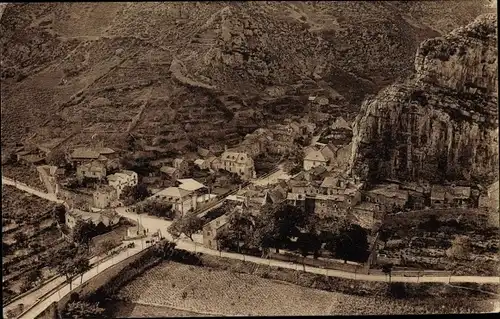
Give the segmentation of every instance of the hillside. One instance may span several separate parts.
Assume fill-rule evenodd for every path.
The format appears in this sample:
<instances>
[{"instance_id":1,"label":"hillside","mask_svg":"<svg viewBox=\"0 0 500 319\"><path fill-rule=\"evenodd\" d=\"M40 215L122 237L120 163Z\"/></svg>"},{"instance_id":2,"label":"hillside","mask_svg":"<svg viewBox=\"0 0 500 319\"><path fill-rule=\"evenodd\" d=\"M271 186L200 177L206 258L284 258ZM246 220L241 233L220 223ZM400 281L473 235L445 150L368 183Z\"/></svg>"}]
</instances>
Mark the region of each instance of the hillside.
<instances>
[{"instance_id":1,"label":"hillside","mask_svg":"<svg viewBox=\"0 0 500 319\"><path fill-rule=\"evenodd\" d=\"M41 143L56 137L70 137L64 146L88 143L102 139L106 145L119 149L138 148L138 144L172 146L183 152L197 145L232 144L257 127L293 116L302 116L309 111L306 101L309 95L321 95L329 98L330 104L321 112L330 113L338 109L353 118L366 94L374 93L397 78L412 73L414 52L422 40L438 36L470 22L478 15L491 10L484 5L487 1L465 1L415 2L295 2L111 3L49 3L8 5L1 19L1 40L2 147L7 148L28 138L33 143Z\"/></svg>"},{"instance_id":2,"label":"hillside","mask_svg":"<svg viewBox=\"0 0 500 319\"><path fill-rule=\"evenodd\" d=\"M498 179L498 57L497 16L492 14L479 17L473 23L455 30L441 37L425 40L419 48L415 60L416 74L384 89L376 97L365 100L354 126L352 157L354 173L366 179L383 179L424 180L436 182L465 180L478 182Z\"/></svg>"}]
</instances>

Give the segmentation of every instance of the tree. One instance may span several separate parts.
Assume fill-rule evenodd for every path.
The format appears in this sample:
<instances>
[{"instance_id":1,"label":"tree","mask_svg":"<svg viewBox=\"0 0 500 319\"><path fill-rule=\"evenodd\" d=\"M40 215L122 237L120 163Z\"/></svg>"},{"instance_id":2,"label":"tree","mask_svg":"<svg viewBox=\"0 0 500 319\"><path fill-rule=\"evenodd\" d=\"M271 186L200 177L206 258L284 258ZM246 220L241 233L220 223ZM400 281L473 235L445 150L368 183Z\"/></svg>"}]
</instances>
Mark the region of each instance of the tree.
<instances>
[{"instance_id":1,"label":"tree","mask_svg":"<svg viewBox=\"0 0 500 319\"><path fill-rule=\"evenodd\" d=\"M115 247L115 243L111 240L106 240L101 243L100 242L101 252L109 253L108 252Z\"/></svg>"},{"instance_id":2,"label":"tree","mask_svg":"<svg viewBox=\"0 0 500 319\"><path fill-rule=\"evenodd\" d=\"M429 232L436 232L439 228L441 226L441 222L437 219L436 215L431 215L428 220L419 224L419 228L422 229L423 229Z\"/></svg>"},{"instance_id":3,"label":"tree","mask_svg":"<svg viewBox=\"0 0 500 319\"><path fill-rule=\"evenodd\" d=\"M173 256L175 252L176 243L166 240L162 247L161 245L161 249L160 253L162 254L163 259L165 259L165 260Z\"/></svg>"},{"instance_id":4,"label":"tree","mask_svg":"<svg viewBox=\"0 0 500 319\"><path fill-rule=\"evenodd\" d=\"M278 254L280 249L290 245L291 238L299 236L301 232L300 229L307 226L310 214L300 208L290 205L281 203L281 204L268 205L263 208L261 214L256 220L256 226L255 239L257 245L265 249L272 247L275 248Z\"/></svg>"},{"instance_id":5,"label":"tree","mask_svg":"<svg viewBox=\"0 0 500 319\"><path fill-rule=\"evenodd\" d=\"M297 241L297 247L301 254L303 258L303 267L305 272L305 262L304 264L305 259L308 255L313 254L315 258L318 258L322 243L318 235L314 232L304 232L299 235Z\"/></svg>"},{"instance_id":6,"label":"tree","mask_svg":"<svg viewBox=\"0 0 500 319\"><path fill-rule=\"evenodd\" d=\"M243 246L248 249L255 248L253 239L256 225L255 217L247 211L238 211L231 214L228 223L228 227L219 232L216 237L216 240L220 240L219 243L220 247L228 248L230 250L235 250L239 252Z\"/></svg>"},{"instance_id":7,"label":"tree","mask_svg":"<svg viewBox=\"0 0 500 319\"><path fill-rule=\"evenodd\" d=\"M99 318L103 318L105 310L104 308L100 308L98 303L92 303L84 301L75 301L67 304L67 305L64 311L63 317L66 318L76 319Z\"/></svg>"},{"instance_id":8,"label":"tree","mask_svg":"<svg viewBox=\"0 0 500 319\"><path fill-rule=\"evenodd\" d=\"M382 269L383 273L389 276L389 282L391 279L393 265L391 264L386 264L384 265L383 265Z\"/></svg>"},{"instance_id":9,"label":"tree","mask_svg":"<svg viewBox=\"0 0 500 319\"><path fill-rule=\"evenodd\" d=\"M122 199L126 205L130 205L135 202L144 200L145 199L152 195L151 194L150 192L144 184L138 184L134 186L125 186L120 196L120 199Z\"/></svg>"},{"instance_id":10,"label":"tree","mask_svg":"<svg viewBox=\"0 0 500 319\"><path fill-rule=\"evenodd\" d=\"M89 245L90 241L92 238L96 233L96 228L94 224L90 220L90 222L79 220L78 219L73 229L73 231L72 236L75 243L82 245Z\"/></svg>"},{"instance_id":11,"label":"tree","mask_svg":"<svg viewBox=\"0 0 500 319\"><path fill-rule=\"evenodd\" d=\"M25 242L27 239L27 235L23 232L18 232L14 234L14 238L16 242L16 244L19 244Z\"/></svg>"},{"instance_id":12,"label":"tree","mask_svg":"<svg viewBox=\"0 0 500 319\"><path fill-rule=\"evenodd\" d=\"M60 204L59 204L52 208L51 213L52 217L61 225L65 223L65 217L66 209L64 205Z\"/></svg>"},{"instance_id":13,"label":"tree","mask_svg":"<svg viewBox=\"0 0 500 319\"><path fill-rule=\"evenodd\" d=\"M466 260L469 258L471 251L471 245L470 238L466 236L456 236L452 243L452 245L446 252L446 254L450 257L454 259L461 260Z\"/></svg>"},{"instance_id":14,"label":"tree","mask_svg":"<svg viewBox=\"0 0 500 319\"><path fill-rule=\"evenodd\" d=\"M83 279L83 274L87 271L91 269L91 268L88 257L85 255L81 255L77 257L72 261L72 262L75 269L74 273L76 274L80 274L81 278L80 283L82 283Z\"/></svg>"},{"instance_id":15,"label":"tree","mask_svg":"<svg viewBox=\"0 0 500 319\"><path fill-rule=\"evenodd\" d=\"M9 254L11 253L11 245L10 245L7 243L3 241L2 242L2 256L4 256L4 257Z\"/></svg>"},{"instance_id":16,"label":"tree","mask_svg":"<svg viewBox=\"0 0 500 319\"><path fill-rule=\"evenodd\" d=\"M42 276L41 270L37 268L31 271L27 274L26 278L29 282L34 283L38 281Z\"/></svg>"},{"instance_id":17,"label":"tree","mask_svg":"<svg viewBox=\"0 0 500 319\"><path fill-rule=\"evenodd\" d=\"M176 214L173 208L172 204L165 203L157 200L149 200L142 204L138 205L138 213L148 213L155 216L162 217L169 220L173 220Z\"/></svg>"},{"instance_id":18,"label":"tree","mask_svg":"<svg viewBox=\"0 0 500 319\"><path fill-rule=\"evenodd\" d=\"M369 244L368 243L366 230L358 225L352 224L348 228L341 230L338 236L336 243L336 253L337 257L343 259L345 263L349 260L364 262L367 259L368 255Z\"/></svg>"},{"instance_id":19,"label":"tree","mask_svg":"<svg viewBox=\"0 0 500 319\"><path fill-rule=\"evenodd\" d=\"M66 159L66 154L60 149L56 149L51 151L47 154L46 159L47 163L54 166L61 167L65 166L67 162Z\"/></svg>"},{"instance_id":20,"label":"tree","mask_svg":"<svg viewBox=\"0 0 500 319\"><path fill-rule=\"evenodd\" d=\"M204 221L200 218L194 214L190 214L174 220L172 224L169 226L168 230L174 238L178 238L182 234L184 234L193 241L192 235L199 231L203 227Z\"/></svg>"}]
</instances>

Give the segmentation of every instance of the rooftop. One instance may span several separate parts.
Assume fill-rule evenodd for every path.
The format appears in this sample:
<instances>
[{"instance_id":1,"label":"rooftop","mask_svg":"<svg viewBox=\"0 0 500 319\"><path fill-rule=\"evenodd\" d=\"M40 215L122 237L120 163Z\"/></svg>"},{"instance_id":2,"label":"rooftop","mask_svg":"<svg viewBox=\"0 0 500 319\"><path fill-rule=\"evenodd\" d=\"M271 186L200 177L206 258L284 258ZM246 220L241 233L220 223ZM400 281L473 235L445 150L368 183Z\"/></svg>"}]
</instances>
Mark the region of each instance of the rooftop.
<instances>
[{"instance_id":1,"label":"rooftop","mask_svg":"<svg viewBox=\"0 0 500 319\"><path fill-rule=\"evenodd\" d=\"M76 150L75 148L71 154L71 158L76 159L98 159L100 154L99 152L89 148L77 148Z\"/></svg>"},{"instance_id":2,"label":"rooftop","mask_svg":"<svg viewBox=\"0 0 500 319\"><path fill-rule=\"evenodd\" d=\"M327 162L327 160L322 153L318 150L312 148L308 148L305 152L305 155L304 160L316 161Z\"/></svg>"},{"instance_id":3,"label":"rooftop","mask_svg":"<svg viewBox=\"0 0 500 319\"><path fill-rule=\"evenodd\" d=\"M167 166L162 166L160 169L161 172L166 173L166 174L171 176L172 175L177 171L177 169L173 167Z\"/></svg>"},{"instance_id":4,"label":"rooftop","mask_svg":"<svg viewBox=\"0 0 500 319\"><path fill-rule=\"evenodd\" d=\"M206 187L206 186L193 179L178 179L177 181L181 183L182 184L178 187L180 188L189 191L193 191L201 189Z\"/></svg>"},{"instance_id":5,"label":"rooftop","mask_svg":"<svg viewBox=\"0 0 500 319\"><path fill-rule=\"evenodd\" d=\"M187 196L191 194L191 192L177 187L169 187L167 188L162 190L154 195L154 197L164 196L166 197L181 198Z\"/></svg>"},{"instance_id":6,"label":"rooftop","mask_svg":"<svg viewBox=\"0 0 500 319\"><path fill-rule=\"evenodd\" d=\"M385 186L378 187L369 191L369 193L380 195L391 198L395 199L406 200L408 199L408 192L404 190L401 190L394 187L396 186L390 185L383 185Z\"/></svg>"}]
</instances>

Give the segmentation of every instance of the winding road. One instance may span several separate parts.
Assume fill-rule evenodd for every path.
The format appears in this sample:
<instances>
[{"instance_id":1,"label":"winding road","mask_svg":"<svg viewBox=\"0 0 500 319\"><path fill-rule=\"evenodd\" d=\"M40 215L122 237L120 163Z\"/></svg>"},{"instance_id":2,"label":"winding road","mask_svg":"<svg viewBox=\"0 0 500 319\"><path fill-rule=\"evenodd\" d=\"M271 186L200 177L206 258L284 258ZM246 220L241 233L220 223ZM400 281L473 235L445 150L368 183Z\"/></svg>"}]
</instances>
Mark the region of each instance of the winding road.
<instances>
[{"instance_id":1,"label":"winding road","mask_svg":"<svg viewBox=\"0 0 500 319\"><path fill-rule=\"evenodd\" d=\"M304 270L303 265L295 263L262 258L235 253L223 252L207 248L202 245L202 235L196 233L193 237L194 241L191 241L185 237L174 240L167 230L172 222L145 214L137 214L132 212L126 207L121 207L116 209L117 213L126 218L134 220L139 220L144 227L151 233L159 230L162 236L169 240L176 242L178 248L193 252L198 252L209 255L251 262L258 264L297 270ZM500 284L500 276L391 276L390 281L395 282L405 282L420 283L429 282L450 284L451 283L470 283L493 284ZM305 266L305 271L312 273L341 278L357 280L386 282L390 279L387 275L371 274L358 274L344 271ZM69 283L55 291L46 299L38 303L18 318L34 318L45 309L54 301L61 300L59 296L63 296L69 293ZM115 256L113 260L107 260L97 267L95 267L83 275L83 284L87 281L99 273L98 267L101 271L119 262L124 259L129 255L139 252L147 248L141 244L136 244L134 248ZM48 194L32 188L24 184L2 176L2 184L15 186L19 189L45 199L59 203L64 202L52 194ZM81 278L77 278L73 287L78 287ZM46 288L42 287L31 294L35 295L39 295L38 291Z\"/></svg>"}]
</instances>

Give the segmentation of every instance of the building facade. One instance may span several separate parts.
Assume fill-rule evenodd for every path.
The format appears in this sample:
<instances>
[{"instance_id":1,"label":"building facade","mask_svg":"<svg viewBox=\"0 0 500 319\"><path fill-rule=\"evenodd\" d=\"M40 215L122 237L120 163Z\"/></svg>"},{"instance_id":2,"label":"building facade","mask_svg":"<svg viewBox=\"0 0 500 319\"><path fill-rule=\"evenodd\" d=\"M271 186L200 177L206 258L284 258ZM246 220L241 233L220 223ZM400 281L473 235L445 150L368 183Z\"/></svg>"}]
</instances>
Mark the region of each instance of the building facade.
<instances>
[{"instance_id":1,"label":"building facade","mask_svg":"<svg viewBox=\"0 0 500 319\"><path fill-rule=\"evenodd\" d=\"M133 187L137 185L138 183L138 177L137 173L134 172L129 170L122 170L124 171L107 176L108 182L108 184L116 190L118 198L120 198L121 194L125 187L130 186L128 187Z\"/></svg>"},{"instance_id":2,"label":"building facade","mask_svg":"<svg viewBox=\"0 0 500 319\"><path fill-rule=\"evenodd\" d=\"M236 174L240 176L244 180L248 180L255 177L254 161L247 153L226 151L222 154L221 159L221 168L225 170Z\"/></svg>"}]
</instances>

